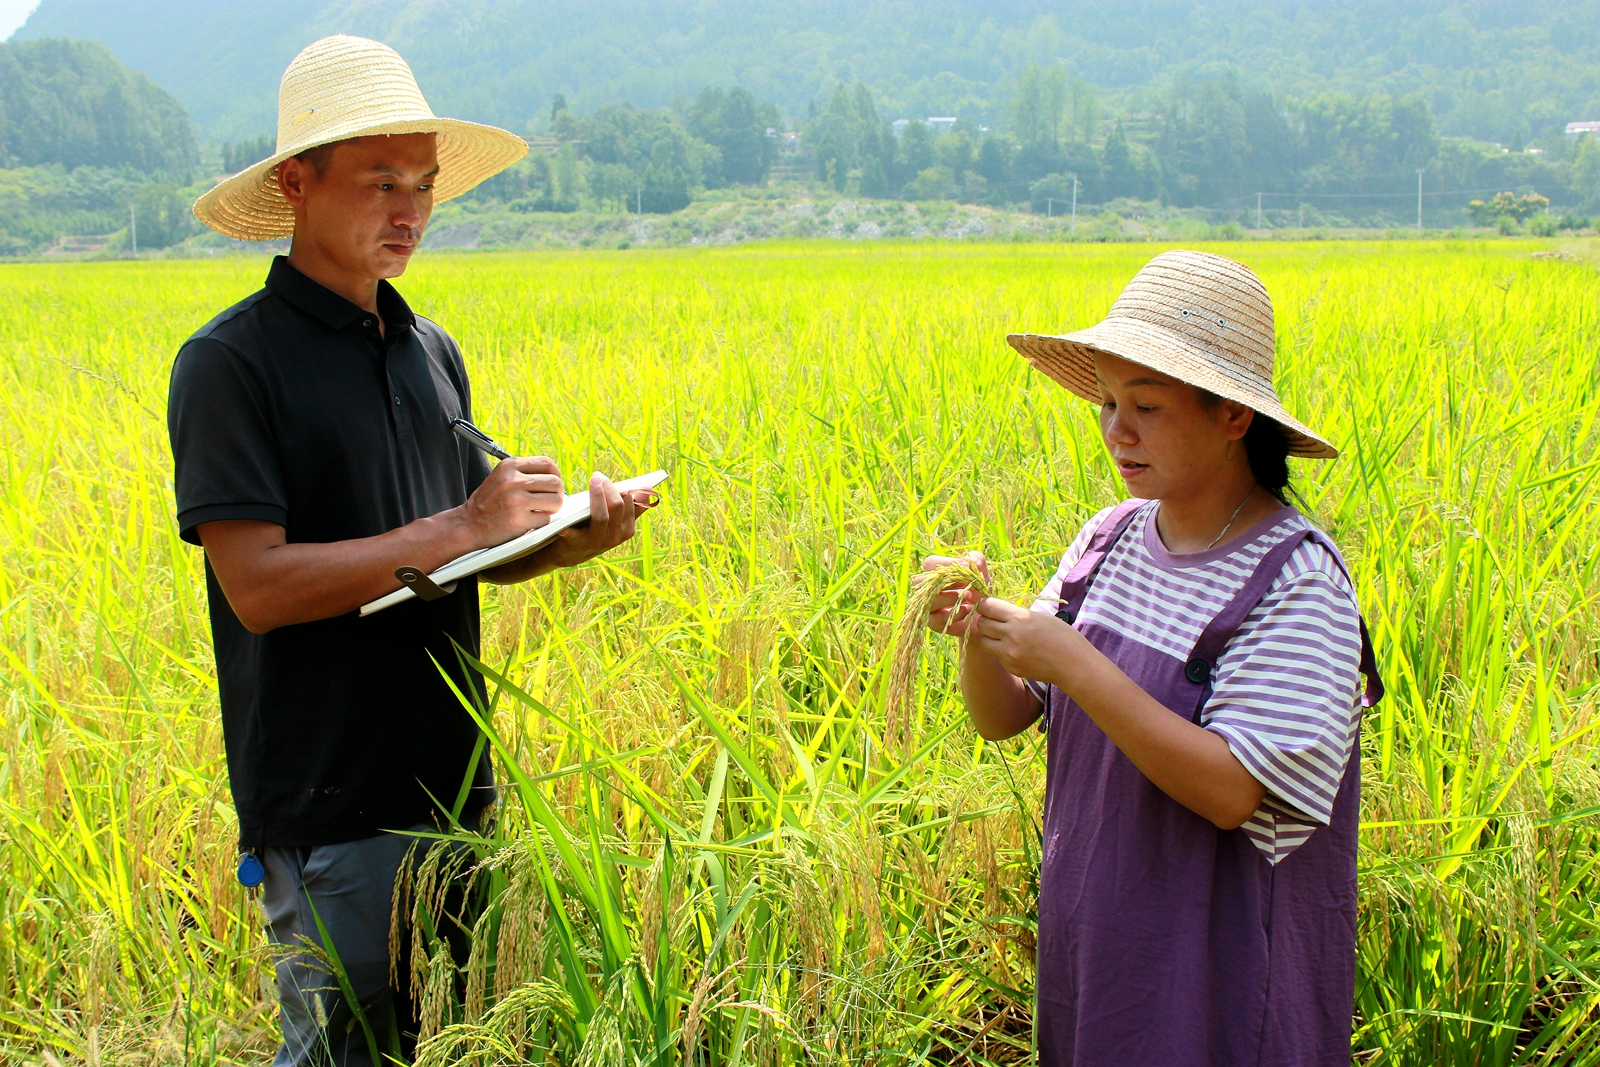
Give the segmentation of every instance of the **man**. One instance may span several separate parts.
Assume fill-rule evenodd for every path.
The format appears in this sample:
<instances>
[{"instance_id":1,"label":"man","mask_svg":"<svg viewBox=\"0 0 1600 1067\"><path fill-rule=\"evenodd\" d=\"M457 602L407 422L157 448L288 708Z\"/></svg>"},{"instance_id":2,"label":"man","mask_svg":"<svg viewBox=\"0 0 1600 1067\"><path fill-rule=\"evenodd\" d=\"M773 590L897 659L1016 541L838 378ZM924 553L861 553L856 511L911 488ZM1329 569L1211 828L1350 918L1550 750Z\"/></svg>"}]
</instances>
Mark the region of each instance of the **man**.
<instances>
[{"instance_id":1,"label":"man","mask_svg":"<svg viewBox=\"0 0 1600 1067\"><path fill-rule=\"evenodd\" d=\"M405 975L390 989L390 905L396 874L414 838L385 831L436 828L453 812L470 827L494 795L488 758L472 759L478 730L440 671L465 692L483 687L462 670L455 647L479 650L476 579L433 601L413 600L363 619L358 607L399 587L394 571L405 564L428 572L474 549L496 545L546 523L563 502L560 472L548 457L513 457L495 466L451 431L452 418L471 418L471 394L460 351L440 326L415 315L387 280L403 274L437 201L461 193L524 155L527 145L505 131L433 116L402 58L376 41L334 36L309 46L290 66L280 87L279 152L202 196L195 214L213 228L244 240L293 235L289 255L274 260L264 289L217 316L184 344L173 367L169 413L179 525L184 539L203 546L230 778L247 864L260 860L270 937L287 948L277 967L284 1038L276 1063L367 1063L373 1046L405 1050L410 1008ZM483 573L492 582L515 582L583 562L629 539L648 496L627 497L597 473L589 483L593 519L531 556ZM359 1006L346 1004L334 976L296 945L321 942L324 927Z\"/></svg>"}]
</instances>

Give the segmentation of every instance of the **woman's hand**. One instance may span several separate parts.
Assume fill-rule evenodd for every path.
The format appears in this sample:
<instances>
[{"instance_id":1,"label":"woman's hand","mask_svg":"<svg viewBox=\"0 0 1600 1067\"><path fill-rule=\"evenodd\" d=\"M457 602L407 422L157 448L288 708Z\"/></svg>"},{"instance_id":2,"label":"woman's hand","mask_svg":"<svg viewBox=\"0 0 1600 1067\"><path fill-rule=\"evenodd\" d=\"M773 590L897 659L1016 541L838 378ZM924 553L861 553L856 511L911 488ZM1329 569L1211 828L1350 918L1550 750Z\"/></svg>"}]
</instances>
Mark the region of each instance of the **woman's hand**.
<instances>
[{"instance_id":1,"label":"woman's hand","mask_svg":"<svg viewBox=\"0 0 1600 1067\"><path fill-rule=\"evenodd\" d=\"M975 653L984 653L1011 675L1049 683L1071 698L1147 777L1171 797L1224 830L1241 826L1260 805L1267 789L1234 757L1225 739L1174 713L1151 697L1074 628L1051 614L1030 611L999 599L986 598L975 604ZM979 728L988 736L1002 735L1017 720L993 713ZM988 688L998 688L991 678Z\"/></svg>"},{"instance_id":2,"label":"woman's hand","mask_svg":"<svg viewBox=\"0 0 1600 1067\"><path fill-rule=\"evenodd\" d=\"M974 606L977 647L994 657L1007 672L1015 676L1054 684L1063 689L1070 688L1064 683L1073 675L1072 664L1082 651L1090 647L1078 631L1054 615L1023 608L1001 599L991 597L978 600Z\"/></svg>"},{"instance_id":3,"label":"woman's hand","mask_svg":"<svg viewBox=\"0 0 1600 1067\"><path fill-rule=\"evenodd\" d=\"M925 624L937 632L959 637L965 636L972 616L972 609L978 598L969 585L948 587L933 598ZM929 573L957 561L956 557L928 556L923 561L923 573L912 577L913 587L927 580ZM988 581L990 577L984 553L973 551L963 557Z\"/></svg>"}]
</instances>

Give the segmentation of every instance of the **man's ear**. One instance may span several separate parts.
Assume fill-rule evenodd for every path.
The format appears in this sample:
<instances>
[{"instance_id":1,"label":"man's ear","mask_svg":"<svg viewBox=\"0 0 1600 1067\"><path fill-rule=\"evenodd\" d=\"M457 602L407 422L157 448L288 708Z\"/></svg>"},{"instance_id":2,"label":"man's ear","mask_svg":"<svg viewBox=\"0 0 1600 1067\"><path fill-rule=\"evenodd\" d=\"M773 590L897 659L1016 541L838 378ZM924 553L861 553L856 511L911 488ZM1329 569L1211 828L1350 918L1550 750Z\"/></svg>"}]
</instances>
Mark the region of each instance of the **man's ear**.
<instances>
[{"instance_id":1,"label":"man's ear","mask_svg":"<svg viewBox=\"0 0 1600 1067\"><path fill-rule=\"evenodd\" d=\"M277 181L284 198L292 208L300 208L306 200L305 188L309 169L301 159L291 157L277 165Z\"/></svg>"}]
</instances>

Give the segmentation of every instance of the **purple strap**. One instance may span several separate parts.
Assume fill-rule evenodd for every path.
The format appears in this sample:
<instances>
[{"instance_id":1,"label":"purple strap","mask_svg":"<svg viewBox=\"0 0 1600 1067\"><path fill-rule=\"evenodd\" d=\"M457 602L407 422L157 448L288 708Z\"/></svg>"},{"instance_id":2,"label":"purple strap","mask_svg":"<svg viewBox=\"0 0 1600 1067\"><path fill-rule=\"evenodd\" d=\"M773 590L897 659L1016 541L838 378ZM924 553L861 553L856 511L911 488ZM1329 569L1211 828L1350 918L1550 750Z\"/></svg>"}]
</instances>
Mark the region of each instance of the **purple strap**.
<instances>
[{"instance_id":1,"label":"purple strap","mask_svg":"<svg viewBox=\"0 0 1600 1067\"><path fill-rule=\"evenodd\" d=\"M1312 529L1289 537L1274 546L1263 558L1242 590L1209 624L1198 639L1185 666L1185 676L1196 685L1208 685L1211 674L1226 645L1233 637L1247 616L1260 602L1291 556L1306 539L1329 550L1346 579L1350 580L1349 572L1336 546L1318 531ZM1377 668L1373 649L1364 619L1358 616L1361 650L1359 669L1366 679L1361 704L1370 709L1384 697L1385 689Z\"/></svg>"},{"instance_id":2,"label":"purple strap","mask_svg":"<svg viewBox=\"0 0 1600 1067\"><path fill-rule=\"evenodd\" d=\"M1058 613L1065 612L1069 623L1077 617L1091 582L1108 555L1133 520L1135 514L1148 500L1131 498L1117 504L1101 522L1083 554L1063 579L1059 594L1064 601Z\"/></svg>"}]
</instances>

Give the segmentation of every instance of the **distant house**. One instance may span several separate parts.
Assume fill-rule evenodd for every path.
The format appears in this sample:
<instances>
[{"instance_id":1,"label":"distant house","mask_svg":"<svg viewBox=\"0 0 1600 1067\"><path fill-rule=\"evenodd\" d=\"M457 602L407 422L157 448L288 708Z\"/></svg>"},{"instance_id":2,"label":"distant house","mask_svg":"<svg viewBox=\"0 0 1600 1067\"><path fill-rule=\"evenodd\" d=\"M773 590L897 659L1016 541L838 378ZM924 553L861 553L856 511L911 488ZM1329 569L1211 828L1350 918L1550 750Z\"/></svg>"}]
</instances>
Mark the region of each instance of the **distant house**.
<instances>
[{"instance_id":1,"label":"distant house","mask_svg":"<svg viewBox=\"0 0 1600 1067\"><path fill-rule=\"evenodd\" d=\"M1600 121L1574 121L1567 124L1565 128L1565 135L1570 138L1576 138L1585 133L1600 139Z\"/></svg>"},{"instance_id":2,"label":"distant house","mask_svg":"<svg viewBox=\"0 0 1600 1067\"><path fill-rule=\"evenodd\" d=\"M908 119L904 118L895 120L890 124L892 131L897 138L902 137L909 123L919 121L926 125L933 136L939 136L950 132L958 121L956 117L928 117L920 120Z\"/></svg>"}]
</instances>

